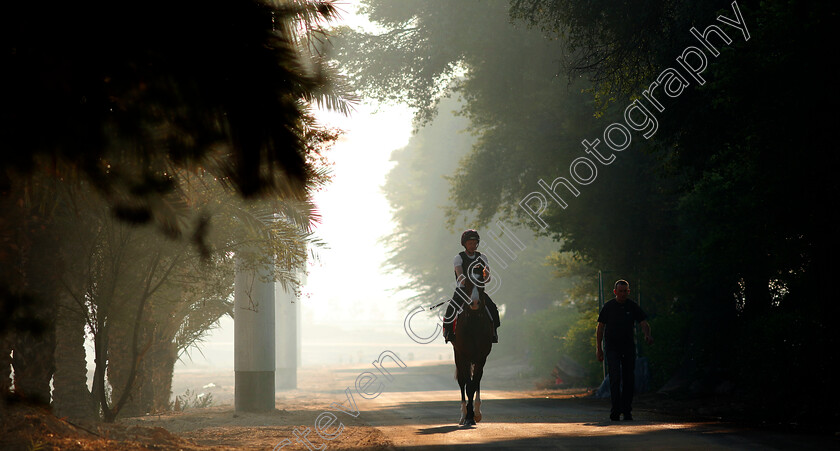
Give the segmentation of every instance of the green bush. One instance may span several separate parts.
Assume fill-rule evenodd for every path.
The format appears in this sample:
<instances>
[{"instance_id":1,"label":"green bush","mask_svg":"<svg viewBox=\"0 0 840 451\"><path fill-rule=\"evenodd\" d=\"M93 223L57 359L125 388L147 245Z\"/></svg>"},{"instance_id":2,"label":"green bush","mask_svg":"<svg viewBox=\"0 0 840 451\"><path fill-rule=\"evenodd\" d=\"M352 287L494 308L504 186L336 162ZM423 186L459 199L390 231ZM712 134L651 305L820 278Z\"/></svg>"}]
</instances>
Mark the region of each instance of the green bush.
<instances>
[{"instance_id":1,"label":"green bush","mask_svg":"<svg viewBox=\"0 0 840 451\"><path fill-rule=\"evenodd\" d=\"M498 346L499 354L512 355L521 355L524 349L535 374L549 377L561 354L562 340L571 325L577 320L579 314L574 308L554 306L538 312L530 313L524 316L504 321L499 331L500 335L500 342Z\"/></svg>"},{"instance_id":2,"label":"green bush","mask_svg":"<svg viewBox=\"0 0 840 451\"><path fill-rule=\"evenodd\" d=\"M654 345L650 346L646 345L640 331L637 338L641 346L640 356L648 357L651 371L652 387L657 388L662 386L674 373L681 363L685 350L685 336L688 329L689 319L688 315L684 313L676 313L649 320L655 341ZM560 351L585 368L586 372L586 384L593 386L599 385L603 379L603 364L596 359L596 334L598 311L593 309L582 313L566 332Z\"/></svg>"},{"instance_id":3,"label":"green bush","mask_svg":"<svg viewBox=\"0 0 840 451\"><path fill-rule=\"evenodd\" d=\"M734 381L739 388L738 393L749 404L761 412L761 417L769 421L796 422L819 424L837 422L836 403L837 395L831 395L832 387L836 387L836 367L831 362L836 359L836 348L830 344L831 336L836 334L818 322L816 312L778 308L774 308L756 317L742 319L735 338L737 344L730 351L734 368Z\"/></svg>"},{"instance_id":4,"label":"green bush","mask_svg":"<svg viewBox=\"0 0 840 451\"><path fill-rule=\"evenodd\" d=\"M179 410L185 410L189 408L193 408L197 409L210 407L214 405L213 393L199 393L194 390L187 389L182 395L176 397L174 401L170 402L170 410L175 409L175 404L177 401Z\"/></svg>"},{"instance_id":5,"label":"green bush","mask_svg":"<svg viewBox=\"0 0 840 451\"><path fill-rule=\"evenodd\" d=\"M528 326L525 331L530 353L532 366L538 375L550 375L561 354L562 341L570 327L576 320L579 314L575 309L567 307L552 307L530 316Z\"/></svg>"},{"instance_id":6,"label":"green bush","mask_svg":"<svg viewBox=\"0 0 840 451\"><path fill-rule=\"evenodd\" d=\"M593 310L580 313L577 319L568 330L562 342L562 346L561 351L580 365L586 370L585 384L592 386L598 386L601 382L603 378L603 368L602 363L597 360L595 346L598 311Z\"/></svg>"},{"instance_id":7,"label":"green bush","mask_svg":"<svg viewBox=\"0 0 840 451\"><path fill-rule=\"evenodd\" d=\"M527 327L527 317L505 318L502 318L502 326L498 329L499 339L499 343L493 345L492 356L521 356L523 349L527 349L528 344L525 338L525 331Z\"/></svg>"},{"instance_id":8,"label":"green bush","mask_svg":"<svg viewBox=\"0 0 840 451\"><path fill-rule=\"evenodd\" d=\"M663 386L674 374L682 363L687 349L686 339L690 324L690 317L688 313L672 313L649 320L651 327L651 333L655 340L653 345L648 346L643 340L643 336L639 333L637 339L641 345L641 355L649 359L651 379L651 388L655 390Z\"/></svg>"}]
</instances>

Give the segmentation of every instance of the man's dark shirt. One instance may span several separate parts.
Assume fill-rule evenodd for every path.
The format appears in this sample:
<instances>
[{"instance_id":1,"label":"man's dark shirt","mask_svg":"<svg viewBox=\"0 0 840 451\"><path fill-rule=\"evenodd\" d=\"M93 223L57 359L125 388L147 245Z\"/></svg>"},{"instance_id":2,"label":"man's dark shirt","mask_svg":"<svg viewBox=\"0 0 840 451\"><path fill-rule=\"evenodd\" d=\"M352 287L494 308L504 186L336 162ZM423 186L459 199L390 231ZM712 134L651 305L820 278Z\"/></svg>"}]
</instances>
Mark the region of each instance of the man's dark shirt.
<instances>
[{"instance_id":1,"label":"man's dark shirt","mask_svg":"<svg viewBox=\"0 0 840 451\"><path fill-rule=\"evenodd\" d=\"M640 322L647 319L646 315L636 303L628 298L623 304L619 303L616 299L612 299L605 304L600 313L597 321L605 324L605 340L608 347L612 344L615 346L631 344L634 342L633 337L633 330L634 322Z\"/></svg>"}]
</instances>

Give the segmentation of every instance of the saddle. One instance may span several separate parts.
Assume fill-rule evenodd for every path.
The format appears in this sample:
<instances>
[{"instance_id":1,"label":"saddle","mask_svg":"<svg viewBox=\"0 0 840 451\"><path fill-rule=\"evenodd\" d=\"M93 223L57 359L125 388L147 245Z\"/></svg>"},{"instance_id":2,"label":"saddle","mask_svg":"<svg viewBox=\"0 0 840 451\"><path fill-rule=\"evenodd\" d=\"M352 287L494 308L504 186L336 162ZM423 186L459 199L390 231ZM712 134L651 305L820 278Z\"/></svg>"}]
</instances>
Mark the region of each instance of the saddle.
<instances>
[{"instance_id":1,"label":"saddle","mask_svg":"<svg viewBox=\"0 0 840 451\"><path fill-rule=\"evenodd\" d=\"M458 320L464 316L469 317L482 317L489 322L492 340L493 343L498 343L498 340L494 318L486 302L482 302L481 307L477 310L472 310L469 306L462 303L462 310L454 319L451 324L451 330L448 331L448 335L445 335L445 341L450 341L454 342L455 336L455 332L457 329ZM486 294L482 293L482 300L484 301L486 297Z\"/></svg>"}]
</instances>

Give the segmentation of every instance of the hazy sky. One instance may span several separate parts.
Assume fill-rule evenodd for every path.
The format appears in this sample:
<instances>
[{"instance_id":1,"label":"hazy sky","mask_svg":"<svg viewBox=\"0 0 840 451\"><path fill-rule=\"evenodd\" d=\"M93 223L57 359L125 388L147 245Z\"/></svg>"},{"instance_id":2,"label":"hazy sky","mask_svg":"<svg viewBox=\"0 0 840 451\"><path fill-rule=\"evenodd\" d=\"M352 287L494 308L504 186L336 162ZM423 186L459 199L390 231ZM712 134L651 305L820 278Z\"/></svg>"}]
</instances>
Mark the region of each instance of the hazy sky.
<instances>
[{"instance_id":1,"label":"hazy sky","mask_svg":"<svg viewBox=\"0 0 840 451\"><path fill-rule=\"evenodd\" d=\"M333 364L363 361L387 348L404 355L412 353L419 359L435 359L450 353L441 340L433 344L419 345L411 341L403 330L403 321L407 312L400 307L410 294L393 292L401 283L401 273L389 273L381 266L389 250L379 241L394 230L390 207L382 190L386 175L394 164L390 159L391 152L405 146L411 136L412 112L405 106L381 106L377 108L370 104L360 104L349 118L336 113L322 112L318 116L324 123L344 129L344 135L326 154L332 163L333 177L331 183L314 197L322 218L315 234L329 247L316 250L319 260L308 265L309 275L302 290L301 305L303 339L302 364ZM211 332L201 347L201 352L190 351L193 360L180 363L179 368L199 366L233 367L233 320L226 316L221 319L219 328ZM431 318L420 316L412 323L432 331L434 326Z\"/></svg>"},{"instance_id":2,"label":"hazy sky","mask_svg":"<svg viewBox=\"0 0 840 451\"><path fill-rule=\"evenodd\" d=\"M328 355L321 347L331 345L317 344L307 338L319 333L318 341L327 338L349 350L344 353L363 359L378 346L391 348L403 356L412 353L419 358L438 358L452 352L441 342L420 346L410 340L403 330L403 321L407 311L401 310L402 300L412 294L393 292L401 284L400 273L386 273L381 264L387 258L388 250L380 241L394 230L390 208L382 190L386 175L394 164L389 160L392 152L406 145L411 136L413 112L403 105L378 105L362 101L348 118L338 113L320 111L318 117L322 123L345 130L343 136L326 154L332 164L333 177L331 183L314 197L323 220L316 230L317 235L329 248L316 250L320 260L309 264L309 276L302 290L301 306L303 335L302 362L317 360L312 354L335 360L334 353ZM186 365L232 366L233 334L233 320L225 316L201 348L206 358L197 352L191 352L194 362ZM350 12L352 5L344 2L341 6L346 23L356 27L365 25ZM418 327L433 325L433 321L417 316ZM335 331L324 338L323 330Z\"/></svg>"},{"instance_id":3,"label":"hazy sky","mask_svg":"<svg viewBox=\"0 0 840 451\"><path fill-rule=\"evenodd\" d=\"M396 295L391 291L400 285L400 274L385 274L380 264L387 258L387 250L379 241L394 230L390 209L382 191L386 175L393 165L390 159L391 151L406 146L411 135L412 111L401 105L378 105L363 101L349 118L337 113L321 111L318 116L323 123L342 129L346 132L327 154L333 165L333 183L314 197L323 219L316 233L330 248L317 250L321 260L309 266L310 275L303 291L303 317L315 323L341 324L344 328L361 328L362 324L376 320L401 323L404 313L399 311L400 299L409 295ZM358 1L342 1L338 6L341 11L341 22L334 25L348 25L355 28L371 29L372 25L354 12Z\"/></svg>"},{"instance_id":4,"label":"hazy sky","mask_svg":"<svg viewBox=\"0 0 840 451\"><path fill-rule=\"evenodd\" d=\"M406 145L411 134L411 111L400 106L383 107L375 114L371 105L360 105L350 118L335 114L322 114L321 119L347 131L328 153L333 165L334 174L332 182L324 191L317 193L315 200L322 216L322 223L317 230L318 236L328 243L329 249L317 250L321 260L309 266L310 274L304 289L303 315L312 314L315 323L341 323L351 328L353 321L369 321L373 319L402 320L398 307L399 301L390 290L400 285L400 276L396 274L385 274L381 266L389 251L379 241L394 230L389 206L382 189L387 174L393 164L390 160L391 151Z\"/></svg>"}]
</instances>

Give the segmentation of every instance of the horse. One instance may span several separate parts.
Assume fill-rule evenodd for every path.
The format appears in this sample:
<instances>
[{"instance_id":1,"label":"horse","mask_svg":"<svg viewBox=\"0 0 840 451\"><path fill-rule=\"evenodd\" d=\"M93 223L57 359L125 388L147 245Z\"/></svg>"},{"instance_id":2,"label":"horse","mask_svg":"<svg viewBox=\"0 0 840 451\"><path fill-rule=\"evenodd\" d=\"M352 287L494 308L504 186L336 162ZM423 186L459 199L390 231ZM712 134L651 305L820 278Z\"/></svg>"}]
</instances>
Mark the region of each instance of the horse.
<instances>
[{"instance_id":1,"label":"horse","mask_svg":"<svg viewBox=\"0 0 840 451\"><path fill-rule=\"evenodd\" d=\"M456 376L461 392L461 416L458 424L465 426L473 426L482 419L480 408L480 382L486 360L492 348L493 324L484 302L484 292L477 301L468 302L457 316L455 326L454 355L456 367Z\"/></svg>"}]
</instances>

